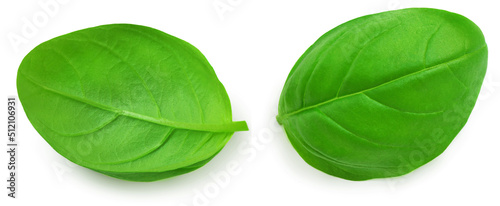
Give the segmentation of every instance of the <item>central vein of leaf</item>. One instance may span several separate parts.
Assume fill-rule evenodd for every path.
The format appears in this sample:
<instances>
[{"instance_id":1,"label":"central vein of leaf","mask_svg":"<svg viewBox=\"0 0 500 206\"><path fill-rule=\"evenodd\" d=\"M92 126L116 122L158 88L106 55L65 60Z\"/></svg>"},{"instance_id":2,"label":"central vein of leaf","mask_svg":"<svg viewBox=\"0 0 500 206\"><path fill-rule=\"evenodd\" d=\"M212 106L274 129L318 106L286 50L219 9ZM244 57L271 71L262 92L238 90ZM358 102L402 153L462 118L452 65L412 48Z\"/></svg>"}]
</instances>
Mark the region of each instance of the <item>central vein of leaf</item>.
<instances>
[{"instance_id":1,"label":"central vein of leaf","mask_svg":"<svg viewBox=\"0 0 500 206\"><path fill-rule=\"evenodd\" d=\"M316 108L326 104L328 104L340 99L346 98L360 94L361 94L368 91L373 90L392 83L402 79L410 77L416 75L418 75L426 71L440 67L446 65L450 63L464 59L474 54L479 52L484 49L486 49L486 45L484 45L484 46L474 51L448 61L432 66L423 69L397 78L367 89L357 92L337 97L328 100L317 104L305 107L289 113L284 114L280 114L276 117L277 121L281 124L284 120L296 114ZM445 69L448 67L442 67Z\"/></svg>"},{"instance_id":2,"label":"central vein of leaf","mask_svg":"<svg viewBox=\"0 0 500 206\"><path fill-rule=\"evenodd\" d=\"M230 122L221 124L199 124L193 123L179 122L161 118L157 118L133 112L120 109L110 106L98 103L93 101L69 94L64 93L53 89L39 83L35 81L27 75L23 73L19 73L29 81L47 91L54 93L63 97L71 99L94 107L121 115L136 119L174 128L192 130L200 131L217 132L224 132L247 131L248 127L245 121Z\"/></svg>"}]
</instances>

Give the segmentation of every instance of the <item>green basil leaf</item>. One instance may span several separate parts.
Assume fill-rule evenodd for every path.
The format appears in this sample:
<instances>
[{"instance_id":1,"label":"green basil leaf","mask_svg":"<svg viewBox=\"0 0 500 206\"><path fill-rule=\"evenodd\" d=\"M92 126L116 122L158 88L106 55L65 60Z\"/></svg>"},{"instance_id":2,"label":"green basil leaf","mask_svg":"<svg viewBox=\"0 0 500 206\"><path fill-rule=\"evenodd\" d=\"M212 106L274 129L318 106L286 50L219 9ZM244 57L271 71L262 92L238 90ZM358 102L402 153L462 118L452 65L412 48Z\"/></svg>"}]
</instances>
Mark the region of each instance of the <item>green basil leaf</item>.
<instances>
[{"instance_id":1,"label":"green basil leaf","mask_svg":"<svg viewBox=\"0 0 500 206\"><path fill-rule=\"evenodd\" d=\"M361 17L345 23L324 34L303 54L291 71L284 86L280 99L278 120L284 127L291 143L304 160L312 166L328 174L351 180L362 180L403 175L425 164L443 152L465 124L474 106L486 71L487 61L487 47L481 30L470 20L460 15L442 10L421 8L412 8L380 13Z\"/></svg>"},{"instance_id":2,"label":"green basil leaf","mask_svg":"<svg viewBox=\"0 0 500 206\"><path fill-rule=\"evenodd\" d=\"M27 116L34 127L47 142L59 153L73 162L93 170L118 178L135 181L153 181L185 173L203 166L221 150L234 132L248 130L246 122L232 122L230 102L226 92L206 58L193 46L182 40L152 28L137 25L123 24L113 24L84 29L54 38L41 44L32 50L23 60L18 71L17 82L18 94Z\"/></svg>"}]
</instances>

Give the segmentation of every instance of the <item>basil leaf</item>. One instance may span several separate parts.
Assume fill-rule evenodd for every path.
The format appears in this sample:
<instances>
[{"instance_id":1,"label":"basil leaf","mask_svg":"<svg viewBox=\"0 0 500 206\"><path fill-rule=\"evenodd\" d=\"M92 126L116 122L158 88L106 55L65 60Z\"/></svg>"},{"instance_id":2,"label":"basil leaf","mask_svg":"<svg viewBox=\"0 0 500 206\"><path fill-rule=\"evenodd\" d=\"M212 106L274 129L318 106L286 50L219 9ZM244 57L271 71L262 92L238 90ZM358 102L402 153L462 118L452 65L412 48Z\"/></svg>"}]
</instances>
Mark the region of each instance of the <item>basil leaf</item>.
<instances>
[{"instance_id":1,"label":"basil leaf","mask_svg":"<svg viewBox=\"0 0 500 206\"><path fill-rule=\"evenodd\" d=\"M18 93L24 109L31 123L44 139L60 154L77 164L113 177L135 181L153 181L185 173L196 169L204 165L220 151L235 131L249 130L245 122L232 122L230 102L226 92L206 58L193 46L184 41L155 29L143 26L126 24L113 24L84 29L57 37L41 44L35 48L23 59L18 72L17 83Z\"/></svg>"},{"instance_id":2,"label":"basil leaf","mask_svg":"<svg viewBox=\"0 0 500 206\"><path fill-rule=\"evenodd\" d=\"M277 119L284 127L291 143L304 160L312 166L328 174L351 180L362 180L403 175L425 164L443 152L465 124L474 106L486 71L487 61L487 47L482 33L478 27L468 19L460 15L441 10L421 8L412 8L380 13L361 17L345 23L324 34L304 53L292 69L284 86L279 103L279 113Z\"/></svg>"}]
</instances>

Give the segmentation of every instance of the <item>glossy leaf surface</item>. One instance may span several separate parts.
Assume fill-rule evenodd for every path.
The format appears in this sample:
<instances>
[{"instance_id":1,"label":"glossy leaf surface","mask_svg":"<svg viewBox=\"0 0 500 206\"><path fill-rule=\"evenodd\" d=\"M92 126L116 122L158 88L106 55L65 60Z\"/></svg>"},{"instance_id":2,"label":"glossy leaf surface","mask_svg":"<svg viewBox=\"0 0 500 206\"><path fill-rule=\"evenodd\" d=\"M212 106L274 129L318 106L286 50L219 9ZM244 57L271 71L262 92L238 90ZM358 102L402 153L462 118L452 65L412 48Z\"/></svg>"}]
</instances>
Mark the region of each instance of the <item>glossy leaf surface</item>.
<instances>
[{"instance_id":1,"label":"glossy leaf surface","mask_svg":"<svg viewBox=\"0 0 500 206\"><path fill-rule=\"evenodd\" d=\"M31 123L44 139L59 153L77 164L114 177L135 181L152 181L185 173L201 167L220 151L235 131L248 130L245 122L232 122L230 102L226 92L206 58L193 46L184 41L152 28L137 25L123 24L111 24L85 29L57 37L41 44L34 49L23 59L18 72L17 83L18 93L24 109Z\"/></svg>"},{"instance_id":2,"label":"glossy leaf surface","mask_svg":"<svg viewBox=\"0 0 500 206\"><path fill-rule=\"evenodd\" d=\"M478 27L468 19L460 15L442 10L419 8L414 8L385 12L361 17L345 23L324 34L302 55L290 73L283 89L280 99L278 120L284 127L291 143L305 161L314 167L328 174L351 180L362 180L403 175L425 164L443 152L465 124L474 106L486 71L487 61L487 47L482 33Z\"/></svg>"}]
</instances>

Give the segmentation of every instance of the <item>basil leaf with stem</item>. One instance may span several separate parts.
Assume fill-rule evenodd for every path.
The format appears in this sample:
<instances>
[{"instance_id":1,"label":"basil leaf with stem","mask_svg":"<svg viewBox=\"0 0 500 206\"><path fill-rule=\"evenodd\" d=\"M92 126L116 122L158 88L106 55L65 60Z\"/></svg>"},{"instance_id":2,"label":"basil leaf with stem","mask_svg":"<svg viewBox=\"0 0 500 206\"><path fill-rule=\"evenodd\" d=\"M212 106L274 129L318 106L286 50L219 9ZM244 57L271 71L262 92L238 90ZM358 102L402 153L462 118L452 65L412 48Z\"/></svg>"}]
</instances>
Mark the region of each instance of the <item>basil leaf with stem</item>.
<instances>
[{"instance_id":1,"label":"basil leaf with stem","mask_svg":"<svg viewBox=\"0 0 500 206\"><path fill-rule=\"evenodd\" d=\"M60 36L45 42L33 49L23 60L18 71L17 86L20 99L27 116L34 127L40 134L58 153L77 164L113 177L134 181L153 181L185 173L201 167L216 155L235 132L248 130L245 122L233 122L229 99L223 86L219 81L213 69L204 56L193 46L182 40L155 29L143 26L128 24L111 24L84 29Z\"/></svg>"}]
</instances>

